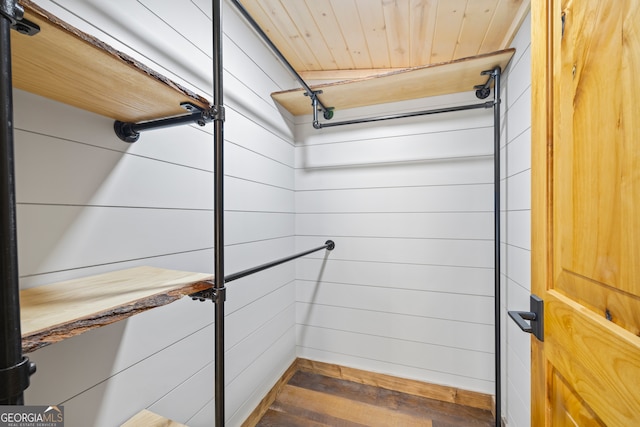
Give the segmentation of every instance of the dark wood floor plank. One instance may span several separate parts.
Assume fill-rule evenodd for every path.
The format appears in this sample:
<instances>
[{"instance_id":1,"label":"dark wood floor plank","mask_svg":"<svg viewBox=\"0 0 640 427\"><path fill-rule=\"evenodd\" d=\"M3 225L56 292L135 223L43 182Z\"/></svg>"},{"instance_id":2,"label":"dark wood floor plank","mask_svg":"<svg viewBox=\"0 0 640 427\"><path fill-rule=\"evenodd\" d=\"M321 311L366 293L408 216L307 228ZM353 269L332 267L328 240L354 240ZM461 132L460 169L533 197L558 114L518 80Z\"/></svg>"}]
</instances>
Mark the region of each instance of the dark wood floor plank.
<instances>
[{"instance_id":1,"label":"dark wood floor plank","mask_svg":"<svg viewBox=\"0 0 640 427\"><path fill-rule=\"evenodd\" d=\"M421 397L386 389L325 376L320 374L298 371L293 375L288 384L307 389L330 394L350 400L380 407L388 408L400 413L420 418L431 419L436 423L450 424L460 427L489 427L494 425L494 419L490 411L478 409Z\"/></svg>"},{"instance_id":2,"label":"dark wood floor plank","mask_svg":"<svg viewBox=\"0 0 640 427\"><path fill-rule=\"evenodd\" d=\"M307 418L297 416L290 413L278 411L271 409L270 408L256 425L256 427L331 427L333 425L316 422Z\"/></svg>"},{"instance_id":3,"label":"dark wood floor plank","mask_svg":"<svg viewBox=\"0 0 640 427\"><path fill-rule=\"evenodd\" d=\"M309 411L334 417L339 419L372 427L431 427L431 420L406 414L389 408L372 405L322 392L307 389L290 385L286 385L276 400L276 403L304 408Z\"/></svg>"}]
</instances>

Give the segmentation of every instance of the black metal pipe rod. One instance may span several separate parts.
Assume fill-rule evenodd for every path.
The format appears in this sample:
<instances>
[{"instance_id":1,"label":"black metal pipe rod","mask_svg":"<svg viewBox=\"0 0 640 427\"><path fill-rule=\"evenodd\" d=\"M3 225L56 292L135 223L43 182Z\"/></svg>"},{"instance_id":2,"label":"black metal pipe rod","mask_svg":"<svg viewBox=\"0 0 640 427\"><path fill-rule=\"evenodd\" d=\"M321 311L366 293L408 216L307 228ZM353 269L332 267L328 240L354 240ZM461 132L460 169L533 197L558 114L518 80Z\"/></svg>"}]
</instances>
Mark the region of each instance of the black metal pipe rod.
<instances>
[{"instance_id":1,"label":"black metal pipe rod","mask_svg":"<svg viewBox=\"0 0 640 427\"><path fill-rule=\"evenodd\" d=\"M0 184L0 242L1 246L0 255L0 302L2 306L0 310L0 370L3 374L3 381L0 381L0 405L23 405L23 392L28 384L28 377L20 379L20 375L16 374L16 367L23 363L20 318L18 260L16 222L15 178L14 169L14 143L11 50L10 40L11 22L7 16L0 15Z\"/></svg>"},{"instance_id":2,"label":"black metal pipe rod","mask_svg":"<svg viewBox=\"0 0 640 427\"><path fill-rule=\"evenodd\" d=\"M207 122L202 112L189 114L159 119L136 123L116 121L114 123L114 131L119 138L126 142L136 142L139 137L139 133L142 131L169 127L181 125L187 123L196 123L202 126Z\"/></svg>"},{"instance_id":3,"label":"black metal pipe rod","mask_svg":"<svg viewBox=\"0 0 640 427\"><path fill-rule=\"evenodd\" d=\"M225 282L229 282L273 267L281 264L301 257L321 250L326 249L330 251L335 248L335 243L331 240L327 240L325 244L319 247L312 249L290 256L267 263L248 269L235 273L229 275L225 277Z\"/></svg>"},{"instance_id":4,"label":"black metal pipe rod","mask_svg":"<svg viewBox=\"0 0 640 427\"><path fill-rule=\"evenodd\" d=\"M501 71L500 67L496 67L492 73L494 81L494 100L493 104L494 110L494 234L494 290L495 344L495 389L496 399L495 408L496 418L495 423L496 427L501 427L501 390L502 386L501 381L501 304L501 275L500 271L501 257L500 241L501 237L501 186L500 177L501 166L500 145L501 141L500 118L501 89L500 84Z\"/></svg>"},{"instance_id":5,"label":"black metal pipe rod","mask_svg":"<svg viewBox=\"0 0 640 427\"><path fill-rule=\"evenodd\" d=\"M202 113L194 113L190 114L165 118L150 121L135 123L131 123L131 129L136 132L147 130L173 126L180 125L186 123L192 122L197 123L202 120Z\"/></svg>"},{"instance_id":6,"label":"black metal pipe rod","mask_svg":"<svg viewBox=\"0 0 640 427\"><path fill-rule=\"evenodd\" d=\"M392 115L380 116L358 119L327 123L319 123L315 117L314 120L313 127L317 129L328 127L374 122L388 120L413 117L427 115L476 109L486 109L494 106L494 101L487 101L489 102L459 106L449 107L406 113L401 113Z\"/></svg>"},{"instance_id":7,"label":"black metal pipe rod","mask_svg":"<svg viewBox=\"0 0 640 427\"><path fill-rule=\"evenodd\" d=\"M258 34L287 69L298 81L303 87L309 97L313 97L315 92L310 87L293 67L280 51L273 43L268 36L250 14L238 0L231 0L231 2ZM318 99L319 104L323 111L331 111L327 107L323 105L321 101ZM316 99L317 95L315 95Z\"/></svg>"},{"instance_id":8,"label":"black metal pipe rod","mask_svg":"<svg viewBox=\"0 0 640 427\"><path fill-rule=\"evenodd\" d=\"M214 118L214 192L214 273L215 302L214 325L214 371L215 427L224 427L225 423L225 325L225 313L224 306L226 298L226 291L224 277L224 139L223 73L222 30L222 5L221 0L212 0L213 62L213 107L217 113Z\"/></svg>"}]
</instances>

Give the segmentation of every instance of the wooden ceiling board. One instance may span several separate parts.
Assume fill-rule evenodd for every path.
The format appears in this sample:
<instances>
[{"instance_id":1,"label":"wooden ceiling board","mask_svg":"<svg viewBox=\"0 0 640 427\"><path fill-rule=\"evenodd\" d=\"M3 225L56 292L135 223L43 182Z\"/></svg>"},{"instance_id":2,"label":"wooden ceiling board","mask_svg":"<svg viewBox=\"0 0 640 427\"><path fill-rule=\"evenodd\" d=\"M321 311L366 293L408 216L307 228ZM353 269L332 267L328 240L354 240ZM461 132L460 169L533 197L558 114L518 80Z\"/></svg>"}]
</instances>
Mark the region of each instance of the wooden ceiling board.
<instances>
[{"instance_id":1,"label":"wooden ceiling board","mask_svg":"<svg viewBox=\"0 0 640 427\"><path fill-rule=\"evenodd\" d=\"M494 53L476 56L445 63L419 67L369 78L312 86L312 90L322 90L320 97L324 105L340 110L358 107L454 93L473 90L475 85L484 84L488 78L480 73L499 66L504 70L515 52L513 48ZM294 115L303 115L312 113L309 97L305 96L303 88L271 94L273 98Z\"/></svg>"},{"instance_id":2,"label":"wooden ceiling board","mask_svg":"<svg viewBox=\"0 0 640 427\"><path fill-rule=\"evenodd\" d=\"M260 5L271 21L271 28L277 29L282 35L287 45L282 52L287 58L291 55L296 55L301 61L301 69L326 69L316 57L316 52L327 50L323 40L318 37L314 44L308 44L306 35L297 27L296 22L292 20L289 12L279 0L257 0L256 3Z\"/></svg>"},{"instance_id":3,"label":"wooden ceiling board","mask_svg":"<svg viewBox=\"0 0 640 427\"><path fill-rule=\"evenodd\" d=\"M413 7L411 14L410 52L411 56L410 63L415 64L421 64L425 65L431 63L431 55L434 36L435 26L437 15L437 0L426 0Z\"/></svg>"},{"instance_id":4,"label":"wooden ceiling board","mask_svg":"<svg viewBox=\"0 0 640 427\"><path fill-rule=\"evenodd\" d=\"M203 108L209 108L209 102L204 98L193 93L89 35L63 22L29 1L24 0L20 2L25 8L25 18L39 25L41 32L33 36L26 36L15 31L11 31L12 71L14 87L118 120L135 122L184 114L185 110L180 106L180 102L191 102Z\"/></svg>"},{"instance_id":5,"label":"wooden ceiling board","mask_svg":"<svg viewBox=\"0 0 640 427\"><path fill-rule=\"evenodd\" d=\"M342 31L334 13L330 2L324 1L307 0L306 4L310 11L317 21L316 24L319 28L323 28L322 34L328 46L334 61L336 69L350 69L355 68L350 54L348 46L342 34Z\"/></svg>"},{"instance_id":6,"label":"wooden ceiling board","mask_svg":"<svg viewBox=\"0 0 640 427\"><path fill-rule=\"evenodd\" d=\"M331 51L331 45L328 41L329 37L324 33L332 33L333 30L327 27L322 29L317 25L316 20L320 20L321 16L316 16L307 6L307 2L298 0L287 3L286 11L289 15L289 17L296 27L298 32L301 36L307 51L311 52L317 60L320 68L336 69L338 65ZM302 43L296 45L301 49Z\"/></svg>"},{"instance_id":7,"label":"wooden ceiling board","mask_svg":"<svg viewBox=\"0 0 640 427\"><path fill-rule=\"evenodd\" d=\"M408 43L410 31L410 25L409 2L405 1L395 1L393 2L383 2L382 5L385 21L385 25L388 43L389 55L391 62L391 67L401 67L410 62L411 53L410 52L410 43Z\"/></svg>"},{"instance_id":8,"label":"wooden ceiling board","mask_svg":"<svg viewBox=\"0 0 640 427\"><path fill-rule=\"evenodd\" d=\"M311 71L330 71L352 69L378 69L409 68L443 62L496 51L508 47L504 42L510 41L516 28L512 22L521 20L523 8L527 8L530 0L290 0L239 0L267 33L282 31L284 36L273 42L293 64L296 58L304 58L315 52L315 59L306 59L302 65L293 65L298 72ZM351 62L344 62L337 53L346 47L351 57ZM252 12L260 5L265 8L261 16L257 16ZM321 36L312 35L314 25Z\"/></svg>"},{"instance_id":9,"label":"wooden ceiling board","mask_svg":"<svg viewBox=\"0 0 640 427\"><path fill-rule=\"evenodd\" d=\"M457 42L453 57L459 58L477 55L481 50L482 44L493 18L494 13L499 0L474 0L467 3L461 30ZM497 45L496 50L502 48Z\"/></svg>"},{"instance_id":10,"label":"wooden ceiling board","mask_svg":"<svg viewBox=\"0 0 640 427\"><path fill-rule=\"evenodd\" d=\"M355 68L379 68L386 69L391 68L391 61L388 52L388 42L385 30L385 18L382 8L370 7L372 3L368 0L356 0L357 9L355 14L358 18L358 25L351 24L353 30L349 33L350 37L361 37L354 34L360 28L364 35L365 42L359 50L369 58L370 67L363 66ZM369 46L377 46L377 49L369 49Z\"/></svg>"},{"instance_id":11,"label":"wooden ceiling board","mask_svg":"<svg viewBox=\"0 0 640 427\"><path fill-rule=\"evenodd\" d=\"M439 63L453 60L456 48L461 31L463 19L464 19L467 0L449 0L445 2L441 1L438 3L437 16L435 25L434 38L432 45L432 51L429 63ZM475 19L471 17L468 19Z\"/></svg>"},{"instance_id":12,"label":"wooden ceiling board","mask_svg":"<svg viewBox=\"0 0 640 427\"><path fill-rule=\"evenodd\" d=\"M268 14L258 2L254 1L249 2L241 1L243 6L272 42L281 52L286 58L293 68L299 72L306 70L306 66L304 60L299 57L288 42L286 38L277 26L274 26L270 19Z\"/></svg>"},{"instance_id":13,"label":"wooden ceiling board","mask_svg":"<svg viewBox=\"0 0 640 427\"><path fill-rule=\"evenodd\" d=\"M481 51L489 51L501 48L509 34L509 32L515 30L510 25L515 21L521 20L524 16L529 8L530 0L500 0L496 6L492 21L490 25L481 47ZM516 33L514 32L512 36Z\"/></svg>"}]
</instances>

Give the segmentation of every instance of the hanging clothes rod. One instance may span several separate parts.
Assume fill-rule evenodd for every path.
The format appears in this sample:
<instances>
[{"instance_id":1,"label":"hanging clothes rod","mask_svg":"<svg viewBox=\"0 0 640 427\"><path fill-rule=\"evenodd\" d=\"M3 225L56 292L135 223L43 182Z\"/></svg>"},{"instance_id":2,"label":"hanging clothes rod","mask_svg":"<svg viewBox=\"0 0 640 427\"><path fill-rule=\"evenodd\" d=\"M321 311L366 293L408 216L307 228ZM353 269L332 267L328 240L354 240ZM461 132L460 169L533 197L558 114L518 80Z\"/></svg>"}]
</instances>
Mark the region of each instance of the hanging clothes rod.
<instances>
[{"instance_id":1,"label":"hanging clothes rod","mask_svg":"<svg viewBox=\"0 0 640 427\"><path fill-rule=\"evenodd\" d=\"M335 248L335 242L331 240L327 240L324 245L311 249L286 257L263 264L225 276L225 283L239 279L253 274L276 266L287 262L307 255L324 249L330 251ZM197 299L203 301L206 299L211 299L211 295L212 289L208 289L190 295L193 299Z\"/></svg>"},{"instance_id":2,"label":"hanging clothes rod","mask_svg":"<svg viewBox=\"0 0 640 427\"><path fill-rule=\"evenodd\" d=\"M356 124L373 122L396 119L443 113L476 109L485 109L493 107L493 101L489 101L482 103L474 104L419 111L414 112L380 116L358 119L327 123L319 123L317 110L314 104L313 111L313 127L316 129L322 129L322 128Z\"/></svg>"},{"instance_id":3,"label":"hanging clothes rod","mask_svg":"<svg viewBox=\"0 0 640 427\"><path fill-rule=\"evenodd\" d=\"M278 265L301 257L321 250L326 248L329 252L335 248L335 243L331 240L327 240L324 245L316 248L312 249L287 257L267 263L248 269L235 273L229 275L225 277L225 282L229 282L273 267Z\"/></svg>"},{"instance_id":4,"label":"hanging clothes rod","mask_svg":"<svg viewBox=\"0 0 640 427\"><path fill-rule=\"evenodd\" d=\"M244 7L238 0L230 0L231 2L263 40L286 68L298 81L302 85L306 92L305 95L311 98L312 102L316 102L323 112L324 118L330 120L333 116L333 107L327 107L318 99L318 95L322 93L322 91L314 91L310 87L293 67L280 51L273 43L267 35Z\"/></svg>"}]
</instances>

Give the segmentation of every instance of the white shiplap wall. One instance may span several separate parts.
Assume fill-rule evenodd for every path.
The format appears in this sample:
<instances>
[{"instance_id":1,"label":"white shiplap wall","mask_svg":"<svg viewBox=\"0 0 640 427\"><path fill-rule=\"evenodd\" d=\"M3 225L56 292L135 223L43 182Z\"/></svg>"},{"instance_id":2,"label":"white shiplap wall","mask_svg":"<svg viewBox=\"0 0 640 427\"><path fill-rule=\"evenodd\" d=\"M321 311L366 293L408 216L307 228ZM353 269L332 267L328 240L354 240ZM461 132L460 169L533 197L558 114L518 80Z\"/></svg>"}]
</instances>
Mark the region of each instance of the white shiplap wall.
<instances>
[{"instance_id":1,"label":"white shiplap wall","mask_svg":"<svg viewBox=\"0 0 640 427\"><path fill-rule=\"evenodd\" d=\"M296 128L296 236L301 245L332 237L338 245L328 259L307 259L297 262L297 343L299 356L494 394L493 373L493 169L491 157L493 137L491 112L476 111L313 131L309 122L300 121ZM503 76L502 177L502 266L503 416L511 425L529 425L529 338L506 319L506 309L527 309L530 269L530 18L526 18L514 42L517 53ZM451 104L478 102L475 98L463 94L351 111L347 118L394 113Z\"/></svg>"},{"instance_id":2,"label":"white shiplap wall","mask_svg":"<svg viewBox=\"0 0 640 427\"><path fill-rule=\"evenodd\" d=\"M336 248L325 261L320 256L297 262L297 343L299 356L488 393L493 393L493 116L489 109L316 130L307 122L297 124L296 169L296 232L298 245L305 246L330 238L335 240ZM337 113L333 120L479 102L472 92Z\"/></svg>"},{"instance_id":3,"label":"white shiplap wall","mask_svg":"<svg viewBox=\"0 0 640 427\"><path fill-rule=\"evenodd\" d=\"M207 272L213 271L213 158L211 127L186 126L146 132L133 146L116 139L109 119L16 90L15 101L18 228L21 284L22 288L139 265ZM26 393L27 404L63 404L69 426L116 426L144 407L194 427L213 425L213 304L193 302L188 298L34 352L28 356L39 366ZM294 152L291 118L281 116L268 94L292 86L290 77L226 2L224 16L225 154L226 268L227 274L292 253L294 249ZM211 99L211 4L204 0L182 2L70 0L38 2L53 13L145 63L174 80ZM227 426L239 425L295 357L295 267L291 263L229 284L227 298Z\"/></svg>"},{"instance_id":4,"label":"white shiplap wall","mask_svg":"<svg viewBox=\"0 0 640 427\"><path fill-rule=\"evenodd\" d=\"M529 311L530 277L530 266L531 248L530 244L531 182L531 60L530 56L531 34L531 16L527 16L513 42L517 52L508 68L503 97L504 113L501 158L502 156L502 233L501 237L502 249L502 258L501 275L503 296L502 303L503 397L503 415L509 426L526 427L530 425L530 335L522 332L506 314L507 310Z\"/></svg>"}]
</instances>

